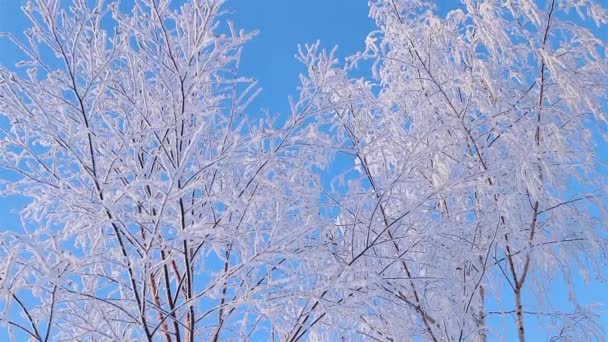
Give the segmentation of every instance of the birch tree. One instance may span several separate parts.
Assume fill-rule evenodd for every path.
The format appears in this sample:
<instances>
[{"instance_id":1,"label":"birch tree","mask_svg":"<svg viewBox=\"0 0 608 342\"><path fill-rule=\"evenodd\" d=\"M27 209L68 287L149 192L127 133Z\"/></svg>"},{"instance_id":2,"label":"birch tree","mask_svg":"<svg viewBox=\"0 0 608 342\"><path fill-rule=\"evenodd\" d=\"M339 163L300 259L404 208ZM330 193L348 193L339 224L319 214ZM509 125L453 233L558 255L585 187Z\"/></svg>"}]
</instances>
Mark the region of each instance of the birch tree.
<instances>
[{"instance_id":1,"label":"birch tree","mask_svg":"<svg viewBox=\"0 0 608 342\"><path fill-rule=\"evenodd\" d=\"M308 305L290 340L297 340L309 333L337 333L379 340L485 341L489 336L500 337L510 331L523 342L533 321L554 340L605 338L596 311L579 303L577 295L584 281L603 278L606 261L606 176L596 148L605 138L608 79L607 42L598 32L606 32L607 10L597 1L502 1L464 0L458 7L440 16L432 1L371 0L369 13L379 27L366 38L366 49L349 60L342 68L336 59L319 57L308 62L312 80L325 79L323 106L332 107L335 147L351 156L352 168L334 180L348 179L348 191L335 190L331 201L339 213L332 238L338 271L333 275L331 291L320 291ZM371 61L373 80L351 79L350 70ZM568 293L551 290L560 281L567 285ZM554 305L563 295L569 299L569 307Z\"/></svg>"},{"instance_id":2,"label":"birch tree","mask_svg":"<svg viewBox=\"0 0 608 342\"><path fill-rule=\"evenodd\" d=\"M291 112L278 116L260 115L247 109L258 90L254 81L239 74L240 51L253 34L239 31L224 17L221 0L190 0L179 4L164 0L136 0L130 10L119 2L73 0L68 9L57 0L36 0L23 6L31 25L24 39L5 34L27 57L16 69L0 66L0 113L11 125L0 133L0 166L18 180L2 182L2 195L24 195L31 201L20 213L23 231L2 233L0 241L0 321L14 339L51 340L281 340L484 341L509 335L525 340L532 324L539 325L554 340L605 338L596 311L577 300L582 281L601 279L606 265L606 176L597 149L605 140L605 113L608 88L607 41L597 33L608 25L608 11L595 0L465 0L446 14L440 14L433 1L371 0L369 13L379 27L365 39L366 49L340 64L334 50L323 52L319 43L302 46L297 56L306 67L297 97L289 100ZM569 306L562 305L552 285L566 283ZM370 67L371 78L352 78L353 69Z\"/></svg>"},{"instance_id":3,"label":"birch tree","mask_svg":"<svg viewBox=\"0 0 608 342\"><path fill-rule=\"evenodd\" d=\"M56 0L29 1L22 9L32 23L25 40L6 35L27 57L14 69L0 67L0 112L10 123L10 128L1 130L0 167L13 173L18 180L3 182L3 195L24 195L32 201L21 212L22 232L3 232L0 245L1 324L15 340L154 340L177 341L249 339L274 333L274 317L281 317L280 301L292 288L301 289L306 272L295 260L304 257L312 244L308 242L319 220L316 202L319 181L311 166L322 162L313 148L298 148L310 133L312 92L303 92L289 119L283 123L270 116L254 118L245 111L258 90L254 81L237 74L241 48L253 35L236 30L220 10L222 0L188 1L181 5L167 1L137 0L129 10L122 3L71 1L68 7Z\"/></svg>"}]
</instances>

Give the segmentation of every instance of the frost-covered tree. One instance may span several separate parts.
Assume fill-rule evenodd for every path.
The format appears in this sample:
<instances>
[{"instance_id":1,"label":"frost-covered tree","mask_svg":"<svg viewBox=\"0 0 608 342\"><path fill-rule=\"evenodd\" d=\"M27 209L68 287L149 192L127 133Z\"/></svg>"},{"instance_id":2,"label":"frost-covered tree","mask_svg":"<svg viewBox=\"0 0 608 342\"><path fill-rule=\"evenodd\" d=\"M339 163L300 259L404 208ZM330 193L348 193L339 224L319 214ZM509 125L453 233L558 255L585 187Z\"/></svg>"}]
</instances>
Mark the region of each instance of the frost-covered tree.
<instances>
[{"instance_id":1,"label":"frost-covered tree","mask_svg":"<svg viewBox=\"0 0 608 342\"><path fill-rule=\"evenodd\" d=\"M15 339L52 340L378 340L483 341L512 332L524 341L530 324L538 324L555 340L604 338L593 307L585 307L576 299L581 280L601 279L607 259L606 171L597 155L597 144L605 140L608 81L608 43L595 33L608 25L608 13L599 0L466 0L446 14L439 14L431 0L371 0L369 13L379 27L366 38L366 49L341 66L333 53L320 51L319 43L301 48L298 58L307 66L298 97L290 101L291 111L279 117L261 117L246 108L257 93L255 82L238 74L240 51L252 35L238 31L223 19L222 0L135 0L131 9L118 2L71 0L68 8L58 0L29 1L23 10L33 24L23 39L6 35L28 57L15 68L0 66L0 113L11 125L0 133L0 167L10 172L12 180L2 182L1 194L26 196L31 202L21 211L22 231L0 234L0 323ZM371 78L351 78L351 70L371 66ZM566 283L566 294L550 290L557 283ZM569 307L559 302L557 295L567 295Z\"/></svg>"},{"instance_id":2,"label":"frost-covered tree","mask_svg":"<svg viewBox=\"0 0 608 342\"><path fill-rule=\"evenodd\" d=\"M237 75L241 47L252 35L237 31L222 19L221 0L188 1L179 7L165 0L136 0L130 10L116 2L76 0L66 4L56 0L29 1L22 9L32 23L23 40L7 35L27 57L16 70L0 67L0 111L11 125L0 133L0 166L17 180L3 182L2 194L27 196L31 201L21 212L23 231L2 233L0 243L0 323L17 340L153 340L178 341L244 339L273 334L286 310L281 301L292 292L303 291L307 273L301 262L314 244L312 228L318 227L318 177L311 171L321 154L301 142L309 141L313 92L303 91L288 120L281 124L274 118L255 119L244 111L256 92L255 82Z\"/></svg>"},{"instance_id":3,"label":"frost-covered tree","mask_svg":"<svg viewBox=\"0 0 608 342\"><path fill-rule=\"evenodd\" d=\"M379 27L367 37L365 51L353 57L348 65L340 68L334 58L310 60L311 80L324 79L322 107L331 107L335 147L352 155L354 167L339 177L348 181L347 192L337 186L330 201L339 212L332 240L339 271L333 276L331 290L321 292L307 306L308 314L297 323L312 331L323 332L328 327L342 333L362 334L374 340L402 341L419 337L434 341L485 340L512 330L523 342L530 319L556 339L604 337L595 312L578 302L579 279L601 278L606 264L606 175L597 153L597 143L605 140L608 83L608 43L596 31L606 30L608 12L599 2L563 0L533 1L466 0L445 15L438 15L432 1L371 0L370 14ZM372 61L373 80L349 79L349 69ZM567 284L568 294L550 290L558 282ZM552 305L568 295L570 307Z\"/></svg>"}]
</instances>

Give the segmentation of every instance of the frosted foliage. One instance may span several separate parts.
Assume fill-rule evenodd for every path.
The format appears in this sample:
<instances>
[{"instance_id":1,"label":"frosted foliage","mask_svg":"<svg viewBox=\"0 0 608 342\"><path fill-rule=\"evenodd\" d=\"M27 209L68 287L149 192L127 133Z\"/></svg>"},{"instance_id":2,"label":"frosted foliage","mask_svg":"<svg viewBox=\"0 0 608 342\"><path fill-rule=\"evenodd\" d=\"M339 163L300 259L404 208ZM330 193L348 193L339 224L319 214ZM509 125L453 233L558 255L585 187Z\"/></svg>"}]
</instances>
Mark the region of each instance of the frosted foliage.
<instances>
[{"instance_id":1,"label":"frosted foliage","mask_svg":"<svg viewBox=\"0 0 608 342\"><path fill-rule=\"evenodd\" d=\"M607 43L586 26L606 31L607 10L594 1L462 1L461 5L440 17L428 1L372 0L370 14L379 27L365 39L366 48L341 68L336 61L319 69L331 83L324 88L325 106L332 107L335 144L353 156L354 175L347 193L336 192L333 204L339 212L336 258L343 268L336 275L335 293L317 300L341 303L313 314L338 330L380 340L403 341L418 337L435 341L484 340L511 332L524 341L530 320L536 320L553 339L604 338L593 307L581 306L575 296L583 281L601 276L606 263L605 174L596 153L597 143L604 140L608 82ZM372 62L373 83L348 78L349 69L367 65ZM563 281L570 292L562 294L550 288ZM568 308L554 305L563 294L569 296Z\"/></svg>"},{"instance_id":2,"label":"frosted foliage","mask_svg":"<svg viewBox=\"0 0 608 342\"><path fill-rule=\"evenodd\" d=\"M236 75L241 48L253 34L236 31L223 18L219 1L190 1L178 8L166 1L135 1L132 11L101 1L91 8L91 1L73 1L68 9L51 0L28 3L23 9L33 25L26 33L27 41L9 37L28 55L17 73L4 67L0 68L0 110L11 125L1 133L0 166L16 174L17 180L3 184L3 195L26 195L31 201L21 212L23 232L3 232L0 248L1 323L17 338L30 337L36 340L192 340L244 339L271 330L270 320L285 293L304 290L304 285L294 280L306 273L293 260L306 258L306 245L319 219L315 202L318 197L318 177L308 167L323 164L314 148L296 148L301 141L309 139L311 114L306 105L313 95L303 91L288 122L280 125L273 116L252 120L244 111L258 91L254 81Z\"/></svg>"},{"instance_id":3,"label":"frosted foliage","mask_svg":"<svg viewBox=\"0 0 608 342\"><path fill-rule=\"evenodd\" d=\"M222 0L189 0L179 6L166 0L136 0L130 9L119 3L72 0L68 8L56 0L29 1L23 8L32 25L22 38L6 35L28 57L14 68L0 66L0 114L9 122L0 133L0 166L11 178L0 183L2 196L23 195L29 202L20 212L22 231L0 233L0 323L15 340L144 340L153 341L284 340L479 341L517 335L522 342L535 324L553 341L605 339L595 306L583 306L576 296L587 281L603 280L607 259L606 171L597 150L605 143L608 78L607 41L596 32L607 29L608 13L600 0L466 0L441 16L431 1L371 0L370 15L379 27L364 40L365 48L340 64L334 51L322 51L319 43L301 46L297 57L305 67L297 97L289 99L290 111L279 116L253 114L247 107L259 91L254 80L239 75L240 51L254 34L236 30L221 10ZM355 68L370 68L370 78L353 78Z\"/></svg>"}]
</instances>

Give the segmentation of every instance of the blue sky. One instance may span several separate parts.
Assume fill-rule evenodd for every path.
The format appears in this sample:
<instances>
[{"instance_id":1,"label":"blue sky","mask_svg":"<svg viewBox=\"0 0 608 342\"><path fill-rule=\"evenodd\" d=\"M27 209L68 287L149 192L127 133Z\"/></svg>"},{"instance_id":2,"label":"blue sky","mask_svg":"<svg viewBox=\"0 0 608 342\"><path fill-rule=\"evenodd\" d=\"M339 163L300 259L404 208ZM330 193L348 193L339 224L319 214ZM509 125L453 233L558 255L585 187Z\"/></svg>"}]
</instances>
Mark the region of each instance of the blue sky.
<instances>
[{"instance_id":1,"label":"blue sky","mask_svg":"<svg viewBox=\"0 0 608 342\"><path fill-rule=\"evenodd\" d=\"M294 57L298 44L313 43L318 39L324 48L329 49L338 44L338 56L344 57L364 48L365 37L375 27L373 21L369 19L367 1L361 0L316 0L296 1L274 0L234 0L226 2L226 9L234 9L233 18L237 26L249 31L260 30L259 35L246 46L242 60L242 74L253 76L259 81L263 91L253 106L275 112L285 112L289 109L287 95L297 95L298 73L305 70Z\"/></svg>"},{"instance_id":2,"label":"blue sky","mask_svg":"<svg viewBox=\"0 0 608 342\"><path fill-rule=\"evenodd\" d=\"M288 95L297 95L298 74L304 71L304 67L295 59L298 44L311 43L320 40L323 48L330 49L335 45L339 45L338 56L342 58L364 48L364 40L368 33L375 29L374 23L368 18L367 0L228 0L224 8L235 11L231 16L237 27L248 31L259 30L260 32L245 48L241 63L241 74L257 79L263 91L250 108L250 113L257 113L266 109L273 113L287 113L289 108L288 103ZM0 0L0 31L22 32L28 25L19 8L25 0ZM18 228L17 216L9 212L25 202L12 199L0 198L0 231ZM10 66L14 65L20 58L19 52L5 39L0 39L0 64ZM606 286L595 285L588 287L581 285L581 301L586 302L599 302L603 293L607 293ZM545 339L540 326L529 330L531 340ZM456 0L437 0L441 10L455 6ZM608 317L604 315L603 321L608 327ZM0 331L0 340L4 340L2 331ZM513 324L509 320L505 320L506 325ZM608 34L608 30L604 30L603 34Z\"/></svg>"}]
</instances>

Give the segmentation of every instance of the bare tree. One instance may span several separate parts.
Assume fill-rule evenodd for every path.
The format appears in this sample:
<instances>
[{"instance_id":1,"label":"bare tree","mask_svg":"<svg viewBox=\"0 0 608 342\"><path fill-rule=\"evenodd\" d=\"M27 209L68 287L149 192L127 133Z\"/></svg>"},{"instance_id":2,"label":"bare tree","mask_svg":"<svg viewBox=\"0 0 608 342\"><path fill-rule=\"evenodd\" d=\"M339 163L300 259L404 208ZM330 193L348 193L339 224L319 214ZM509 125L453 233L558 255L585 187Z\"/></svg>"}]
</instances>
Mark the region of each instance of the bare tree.
<instances>
[{"instance_id":1,"label":"bare tree","mask_svg":"<svg viewBox=\"0 0 608 342\"><path fill-rule=\"evenodd\" d=\"M593 307L583 307L576 298L575 278L602 277L606 261L606 178L594 143L604 140L608 70L606 42L583 24L589 22L605 30L608 18L606 9L594 1L466 1L443 17L436 15L432 1L372 0L370 14L379 27L366 39L367 49L341 68L334 59L310 59L311 81L325 79L323 106L332 108L335 147L351 155L353 166L335 180L348 179L348 191L337 187L330 198L339 214L332 238L336 262L342 266L334 275L331 285L305 306L307 314L298 321L291 341L305 336L303 331L362 335L375 340L402 341L419 337L434 341L486 340L488 335L499 336L513 330L522 342L525 338L528 318L534 317L552 337L604 338ZM366 60L373 60L373 82L348 77L351 69ZM551 305L565 295L549 289L562 278L569 288L571 311ZM513 319L507 329L487 323L489 314Z\"/></svg>"},{"instance_id":2,"label":"bare tree","mask_svg":"<svg viewBox=\"0 0 608 342\"><path fill-rule=\"evenodd\" d=\"M177 341L245 339L270 330L270 313L279 305L263 299L282 295L299 286L304 273L294 261L307 253L313 228L318 225L318 178L310 169L317 158L313 148L301 149L298 144L308 135L314 93L303 93L289 120L281 126L272 116L254 120L243 112L257 92L255 82L237 75L241 47L253 34L235 31L230 23L221 22L220 0L190 1L177 9L167 1L135 1L130 15L116 3L75 1L65 10L57 0L29 1L23 10L32 23L24 41L8 36L29 58L18 65L24 72L15 73L4 67L0 68L0 110L10 121L10 129L1 131L0 166L21 176L18 181L5 183L4 195L19 194L32 200L22 212L23 232L3 232L0 249L3 322L14 336L28 336L35 340L156 340Z\"/></svg>"},{"instance_id":3,"label":"bare tree","mask_svg":"<svg viewBox=\"0 0 608 342\"><path fill-rule=\"evenodd\" d=\"M608 13L597 0L466 0L446 15L438 15L432 1L371 0L369 13L379 27L366 38L366 49L340 65L334 52L320 51L320 43L301 47L298 57L307 68L297 98L290 99L291 111L283 116L259 116L246 111L257 92L255 81L238 75L240 51L253 34L237 31L223 19L222 0L191 0L178 8L166 0L136 0L130 13L115 2L75 0L65 10L58 0L36 0L23 7L32 25L24 40L7 35L28 57L15 70L0 66L0 111L11 125L0 133L0 166L18 176L18 181L3 181L2 194L27 196L31 201L21 213L23 232L3 232L0 241L0 321L14 338L28 337L34 340L286 340L382 340L481 341L513 331L523 342L532 317L555 339L604 337L593 307L584 307L576 298L578 278L601 277L606 263L606 178L595 149L604 139L608 82L607 42L586 25L594 23L605 31ZM570 309L557 304L551 286L562 280L568 285ZM350 77L353 68L371 64L372 79ZM505 327L489 322L491 316L505 318Z\"/></svg>"}]
</instances>

